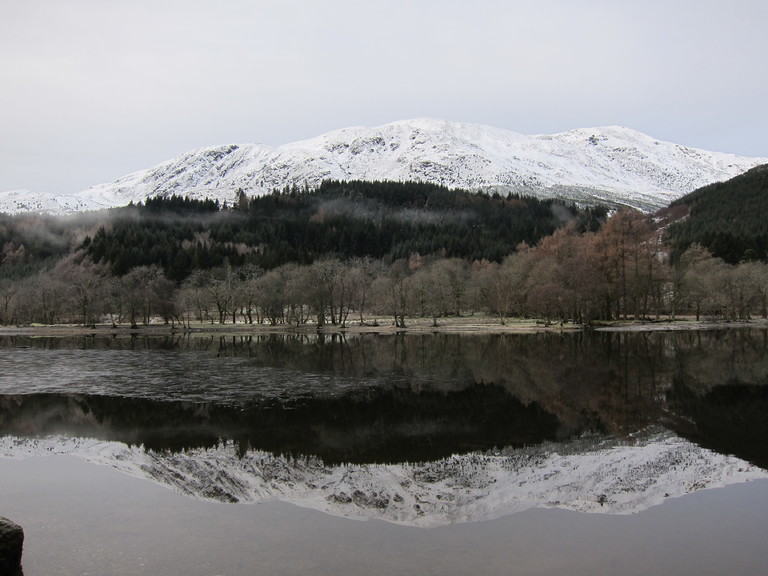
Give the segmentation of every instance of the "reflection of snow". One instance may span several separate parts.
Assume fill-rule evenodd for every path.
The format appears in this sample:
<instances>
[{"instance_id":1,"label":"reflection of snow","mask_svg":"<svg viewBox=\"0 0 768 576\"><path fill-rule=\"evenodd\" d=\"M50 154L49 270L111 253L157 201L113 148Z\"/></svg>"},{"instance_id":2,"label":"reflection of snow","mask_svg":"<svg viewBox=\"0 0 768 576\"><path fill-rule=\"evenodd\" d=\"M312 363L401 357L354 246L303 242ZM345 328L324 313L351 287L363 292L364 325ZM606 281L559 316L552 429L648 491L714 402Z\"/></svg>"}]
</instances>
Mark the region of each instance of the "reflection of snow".
<instances>
[{"instance_id":1,"label":"reflection of snow","mask_svg":"<svg viewBox=\"0 0 768 576\"><path fill-rule=\"evenodd\" d=\"M74 455L93 463L108 465L134 476L151 479L191 496L223 501L256 503L271 500L280 500L342 516L362 519L377 518L410 525L429 526L484 520L537 507L555 507L596 513L633 513L661 503L665 498L679 496L698 490L768 477L768 472L739 459L711 452L667 432L656 430L627 444L595 437L564 445L547 445L525 449L505 450L495 454L458 455L434 462L417 464L325 466L320 460L309 458L293 459L252 450L240 458L236 446L228 442L212 449L196 449L179 453L155 452L119 443L77 438L50 437L31 439L0 437L0 457L20 458L56 454Z\"/></svg>"}]
</instances>

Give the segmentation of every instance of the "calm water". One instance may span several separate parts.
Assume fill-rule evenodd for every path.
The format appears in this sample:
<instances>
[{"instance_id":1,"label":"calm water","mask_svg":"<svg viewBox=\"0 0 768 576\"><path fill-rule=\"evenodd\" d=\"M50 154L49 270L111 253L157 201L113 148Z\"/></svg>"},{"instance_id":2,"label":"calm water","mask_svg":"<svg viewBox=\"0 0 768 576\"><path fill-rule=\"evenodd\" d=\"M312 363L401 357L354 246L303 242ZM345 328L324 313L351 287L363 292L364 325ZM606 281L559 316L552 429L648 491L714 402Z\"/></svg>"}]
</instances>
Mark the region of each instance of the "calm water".
<instances>
[{"instance_id":1,"label":"calm water","mask_svg":"<svg viewBox=\"0 0 768 576\"><path fill-rule=\"evenodd\" d=\"M765 571L768 554L757 541L768 526L768 423L768 332L748 328L724 331L510 335L367 335L359 337L255 336L139 338L0 338L0 457L0 511L26 527L25 574L104 574L489 573L553 574L638 573L719 574L725 569Z\"/></svg>"}]
</instances>

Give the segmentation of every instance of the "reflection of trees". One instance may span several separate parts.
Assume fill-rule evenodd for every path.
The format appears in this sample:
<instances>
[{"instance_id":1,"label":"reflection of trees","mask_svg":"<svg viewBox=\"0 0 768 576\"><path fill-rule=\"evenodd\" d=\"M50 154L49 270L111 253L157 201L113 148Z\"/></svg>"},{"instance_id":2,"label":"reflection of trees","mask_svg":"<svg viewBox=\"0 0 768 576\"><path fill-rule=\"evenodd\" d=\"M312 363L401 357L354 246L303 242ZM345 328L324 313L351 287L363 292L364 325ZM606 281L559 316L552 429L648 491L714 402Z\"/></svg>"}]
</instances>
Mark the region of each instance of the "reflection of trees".
<instances>
[{"instance_id":1,"label":"reflection of trees","mask_svg":"<svg viewBox=\"0 0 768 576\"><path fill-rule=\"evenodd\" d=\"M267 367L316 381L312 397L288 385L277 400L230 399L233 407L174 402L127 401L131 405L119 410L125 421L115 419L116 400L106 400L98 422L101 430L117 430L122 438L133 439L127 432L141 434L141 442L156 442L157 446L177 446L196 439L206 445L221 438L239 438L243 445L292 452L322 451L330 457L358 458L359 454L392 454L407 445L418 453L420 444L433 442L442 449L463 450L463 446L489 447L500 442L535 442L545 438L562 438L600 430L623 438L660 420L678 427L683 424L669 413L686 389L696 399L731 381L757 386L768 382L768 330L744 329L727 331L538 333L533 335L367 334L358 336L291 334L184 336L118 338L28 339L17 337L0 337L0 346L28 346L52 348L194 351L184 359L194 371L196 358L216 360L215 366L235 383L231 390L248 389L251 374ZM99 397L88 397L86 414L93 419ZM6 426L14 412L8 407L0 424ZM674 386L674 405L666 400ZM527 421L525 432L514 427ZM245 397L254 399L252 388Z\"/></svg>"},{"instance_id":2,"label":"reflection of trees","mask_svg":"<svg viewBox=\"0 0 768 576\"><path fill-rule=\"evenodd\" d=\"M655 420L659 410L656 394L659 378L658 353L644 335L598 333L594 334L555 335L541 334L532 337L500 338L494 344L499 350L486 350L486 356L500 359L496 364L487 364L482 375L483 380L498 382L524 402L536 401L560 418L563 424L575 431L595 428L621 435L631 433Z\"/></svg>"},{"instance_id":3,"label":"reflection of trees","mask_svg":"<svg viewBox=\"0 0 768 576\"><path fill-rule=\"evenodd\" d=\"M525 404L536 402L558 418L564 427L574 432L590 429L598 429L621 435L629 434L661 417L664 395L675 376L683 376L694 386L711 387L737 378L750 383L768 377L768 333L764 330L733 330L729 331L705 331L616 333L608 332L557 334L463 336L454 334L408 335L367 335L351 338L270 335L241 343L242 349L265 363L303 371L331 372L362 379L386 376L392 381L416 389L458 390L474 383L494 383Z\"/></svg>"},{"instance_id":4,"label":"reflection of trees","mask_svg":"<svg viewBox=\"0 0 768 576\"><path fill-rule=\"evenodd\" d=\"M509 446L519 447L557 438L558 420L534 403L526 406L495 385L479 385L452 392L425 390L370 388L336 397L304 398L286 402L272 401L241 407L197 403L69 394L43 394L0 396L0 432L27 435L64 434L141 444L148 448L177 450L194 447L212 447L223 439L235 439L241 447L256 448L279 454L319 456L327 462L393 462L431 460L463 452Z\"/></svg>"},{"instance_id":5,"label":"reflection of trees","mask_svg":"<svg viewBox=\"0 0 768 576\"><path fill-rule=\"evenodd\" d=\"M768 468L768 384L768 379L759 384L744 384L737 380L731 380L725 385L714 387L703 394L686 384L683 379L677 379L669 396L672 409L682 417L675 422L675 428L681 435L706 447L725 454L735 454L764 468Z\"/></svg>"},{"instance_id":6,"label":"reflection of trees","mask_svg":"<svg viewBox=\"0 0 768 576\"><path fill-rule=\"evenodd\" d=\"M768 330L732 330L726 331L685 332L678 334L672 343L676 374L686 386L703 393L718 385L726 384L735 380L748 384L762 384L768 379Z\"/></svg>"}]
</instances>

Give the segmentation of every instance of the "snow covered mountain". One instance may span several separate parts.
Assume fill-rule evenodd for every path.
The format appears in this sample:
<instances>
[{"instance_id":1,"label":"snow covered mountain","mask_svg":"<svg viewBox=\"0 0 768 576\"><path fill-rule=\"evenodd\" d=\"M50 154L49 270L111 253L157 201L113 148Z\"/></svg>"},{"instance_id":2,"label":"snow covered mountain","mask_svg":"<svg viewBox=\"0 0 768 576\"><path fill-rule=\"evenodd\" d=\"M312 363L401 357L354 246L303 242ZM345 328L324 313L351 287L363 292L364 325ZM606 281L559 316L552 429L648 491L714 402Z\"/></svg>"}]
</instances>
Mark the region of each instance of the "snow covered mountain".
<instances>
[{"instance_id":1,"label":"snow covered mountain","mask_svg":"<svg viewBox=\"0 0 768 576\"><path fill-rule=\"evenodd\" d=\"M582 202L600 201L614 205L628 205L646 210L657 209L703 185L732 178L757 165L768 163L768 158L753 158L700 150L658 140L628 128L614 126L572 130L561 134L528 136L488 126L431 119L413 119L372 128L358 127L333 131L311 139L274 148L258 144L226 145L195 150L156 166L71 195L42 195L19 190L0 194L0 212L28 211L63 212L117 207L158 195L181 195L232 202L239 188L249 195L261 195L286 186L315 186L325 179L352 180L425 181L464 189L509 191L544 197L560 197Z\"/></svg>"},{"instance_id":2,"label":"snow covered mountain","mask_svg":"<svg viewBox=\"0 0 768 576\"><path fill-rule=\"evenodd\" d=\"M465 454L425 463L377 464L330 466L315 458L288 458L261 451L239 454L235 444L225 442L212 449L190 449L182 452L152 451L140 446L83 438L41 437L34 438L0 437L0 457L23 458L61 454L75 456L93 463L111 466L128 474L157 482L192 497L231 502L254 503L279 500L341 516L362 519L377 518L402 524L425 527L490 519L534 508L560 508L584 512L611 514L636 513L668 499L703 489L768 478L766 471L737 458L709 451L664 430L656 428L626 443L599 437L581 439L569 444L547 444L524 449L507 449L495 454Z\"/></svg>"}]
</instances>

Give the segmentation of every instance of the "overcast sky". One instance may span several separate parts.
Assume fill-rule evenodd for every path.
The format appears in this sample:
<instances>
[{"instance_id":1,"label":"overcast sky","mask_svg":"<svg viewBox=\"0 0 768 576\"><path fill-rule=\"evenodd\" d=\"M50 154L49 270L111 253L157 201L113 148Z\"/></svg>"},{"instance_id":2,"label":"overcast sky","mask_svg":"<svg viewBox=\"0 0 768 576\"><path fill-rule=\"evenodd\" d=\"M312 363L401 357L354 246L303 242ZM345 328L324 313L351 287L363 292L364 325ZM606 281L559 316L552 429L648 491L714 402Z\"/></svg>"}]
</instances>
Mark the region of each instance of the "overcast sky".
<instances>
[{"instance_id":1,"label":"overcast sky","mask_svg":"<svg viewBox=\"0 0 768 576\"><path fill-rule=\"evenodd\" d=\"M69 193L154 165L198 147L230 143L284 144L348 126L376 126L397 120L426 117L487 124L527 134L550 133L601 125L625 125L660 139L705 149L768 157L768 0L392 0L374 3L363 0L0 0L0 191L24 188L42 192Z\"/></svg>"}]
</instances>

